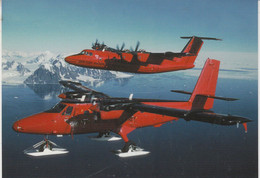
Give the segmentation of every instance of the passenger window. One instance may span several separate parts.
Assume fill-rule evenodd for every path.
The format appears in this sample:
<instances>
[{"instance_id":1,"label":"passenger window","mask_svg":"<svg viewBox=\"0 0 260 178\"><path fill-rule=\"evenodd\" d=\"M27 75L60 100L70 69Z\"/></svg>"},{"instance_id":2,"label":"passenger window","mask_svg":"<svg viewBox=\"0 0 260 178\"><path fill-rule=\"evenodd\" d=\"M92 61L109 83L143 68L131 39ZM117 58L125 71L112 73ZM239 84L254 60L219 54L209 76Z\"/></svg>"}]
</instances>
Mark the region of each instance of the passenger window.
<instances>
[{"instance_id":1,"label":"passenger window","mask_svg":"<svg viewBox=\"0 0 260 178\"><path fill-rule=\"evenodd\" d=\"M69 106L63 114L64 115L71 115L72 111L73 111L73 107Z\"/></svg>"},{"instance_id":2,"label":"passenger window","mask_svg":"<svg viewBox=\"0 0 260 178\"><path fill-rule=\"evenodd\" d=\"M89 52L89 56L92 56L92 54L93 53Z\"/></svg>"}]
</instances>

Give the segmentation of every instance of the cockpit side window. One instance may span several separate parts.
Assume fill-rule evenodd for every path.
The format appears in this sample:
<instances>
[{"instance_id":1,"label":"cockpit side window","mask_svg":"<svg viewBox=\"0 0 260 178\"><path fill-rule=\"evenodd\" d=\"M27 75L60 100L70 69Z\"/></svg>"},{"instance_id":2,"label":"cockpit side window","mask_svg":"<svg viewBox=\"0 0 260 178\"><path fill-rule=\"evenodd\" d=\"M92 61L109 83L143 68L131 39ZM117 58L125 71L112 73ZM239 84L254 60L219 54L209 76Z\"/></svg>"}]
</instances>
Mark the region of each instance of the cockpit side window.
<instances>
[{"instance_id":1,"label":"cockpit side window","mask_svg":"<svg viewBox=\"0 0 260 178\"><path fill-rule=\"evenodd\" d=\"M50 109L44 112L51 113L59 113L67 106L65 104L59 103L57 104L53 107Z\"/></svg>"},{"instance_id":2,"label":"cockpit side window","mask_svg":"<svg viewBox=\"0 0 260 178\"><path fill-rule=\"evenodd\" d=\"M63 112L63 115L71 115L72 111L73 111L73 107L71 106L70 106L65 110L67 111Z\"/></svg>"},{"instance_id":3,"label":"cockpit side window","mask_svg":"<svg viewBox=\"0 0 260 178\"><path fill-rule=\"evenodd\" d=\"M88 56L92 56L94 54L92 53L93 52L83 51L79 54L85 55L84 54Z\"/></svg>"}]
</instances>

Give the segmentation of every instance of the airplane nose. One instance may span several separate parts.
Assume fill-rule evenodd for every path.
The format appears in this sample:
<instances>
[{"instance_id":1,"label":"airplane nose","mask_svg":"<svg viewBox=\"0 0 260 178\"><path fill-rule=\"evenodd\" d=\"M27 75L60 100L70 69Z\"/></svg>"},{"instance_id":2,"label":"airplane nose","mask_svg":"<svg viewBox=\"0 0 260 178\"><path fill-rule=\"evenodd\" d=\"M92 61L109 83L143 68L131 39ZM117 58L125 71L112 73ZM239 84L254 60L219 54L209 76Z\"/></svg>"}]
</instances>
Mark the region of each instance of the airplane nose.
<instances>
[{"instance_id":1,"label":"airplane nose","mask_svg":"<svg viewBox=\"0 0 260 178\"><path fill-rule=\"evenodd\" d=\"M18 132L22 129L21 128L19 125L19 121L16 121L13 125L12 127L14 131Z\"/></svg>"},{"instance_id":2,"label":"airplane nose","mask_svg":"<svg viewBox=\"0 0 260 178\"><path fill-rule=\"evenodd\" d=\"M68 63L72 63L72 58L69 56L65 58L65 61Z\"/></svg>"}]
</instances>

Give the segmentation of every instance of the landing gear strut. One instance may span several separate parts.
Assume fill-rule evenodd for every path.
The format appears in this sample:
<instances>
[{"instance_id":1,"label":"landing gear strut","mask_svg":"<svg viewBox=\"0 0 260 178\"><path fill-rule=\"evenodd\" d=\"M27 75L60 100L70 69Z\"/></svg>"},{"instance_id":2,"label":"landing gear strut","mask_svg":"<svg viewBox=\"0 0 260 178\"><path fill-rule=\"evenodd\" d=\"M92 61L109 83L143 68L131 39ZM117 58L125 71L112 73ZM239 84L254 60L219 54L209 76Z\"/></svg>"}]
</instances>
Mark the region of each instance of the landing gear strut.
<instances>
[{"instance_id":1,"label":"landing gear strut","mask_svg":"<svg viewBox=\"0 0 260 178\"><path fill-rule=\"evenodd\" d=\"M45 139L44 138L45 143L41 144L39 147L39 152L42 152L46 149L52 150L53 146L54 146L49 140Z\"/></svg>"},{"instance_id":2,"label":"landing gear strut","mask_svg":"<svg viewBox=\"0 0 260 178\"><path fill-rule=\"evenodd\" d=\"M93 140L100 141L114 141L121 140L121 138L119 137L110 135L110 132L101 132L97 135L99 136L90 136L89 138Z\"/></svg>"},{"instance_id":3,"label":"landing gear strut","mask_svg":"<svg viewBox=\"0 0 260 178\"><path fill-rule=\"evenodd\" d=\"M110 132L99 132L99 136L98 134L97 138L106 137L110 137Z\"/></svg>"},{"instance_id":4,"label":"landing gear strut","mask_svg":"<svg viewBox=\"0 0 260 178\"><path fill-rule=\"evenodd\" d=\"M129 151L130 148L130 150L136 148L137 147L135 143L131 141L127 141L129 142L126 142L124 146L124 147L120 150L124 153Z\"/></svg>"}]
</instances>

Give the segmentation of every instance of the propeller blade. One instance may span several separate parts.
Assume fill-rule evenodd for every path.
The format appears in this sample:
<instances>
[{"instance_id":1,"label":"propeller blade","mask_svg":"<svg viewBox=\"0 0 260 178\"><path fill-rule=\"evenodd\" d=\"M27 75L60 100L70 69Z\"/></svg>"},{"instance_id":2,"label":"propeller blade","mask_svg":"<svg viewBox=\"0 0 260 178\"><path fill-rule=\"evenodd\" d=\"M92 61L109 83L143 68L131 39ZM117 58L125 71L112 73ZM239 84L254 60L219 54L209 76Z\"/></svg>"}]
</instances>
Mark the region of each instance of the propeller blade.
<instances>
[{"instance_id":1,"label":"propeller blade","mask_svg":"<svg viewBox=\"0 0 260 178\"><path fill-rule=\"evenodd\" d=\"M122 51L124 48L125 47L125 43L123 43L120 50Z\"/></svg>"},{"instance_id":2,"label":"propeller blade","mask_svg":"<svg viewBox=\"0 0 260 178\"><path fill-rule=\"evenodd\" d=\"M136 48L135 47L135 52L138 50L140 43L141 42L137 41Z\"/></svg>"},{"instance_id":3,"label":"propeller blade","mask_svg":"<svg viewBox=\"0 0 260 178\"><path fill-rule=\"evenodd\" d=\"M133 94L132 92L129 96L129 97L130 102L133 98Z\"/></svg>"},{"instance_id":4,"label":"propeller blade","mask_svg":"<svg viewBox=\"0 0 260 178\"><path fill-rule=\"evenodd\" d=\"M117 45L116 48L119 52L120 49L119 48L119 45Z\"/></svg>"}]
</instances>

